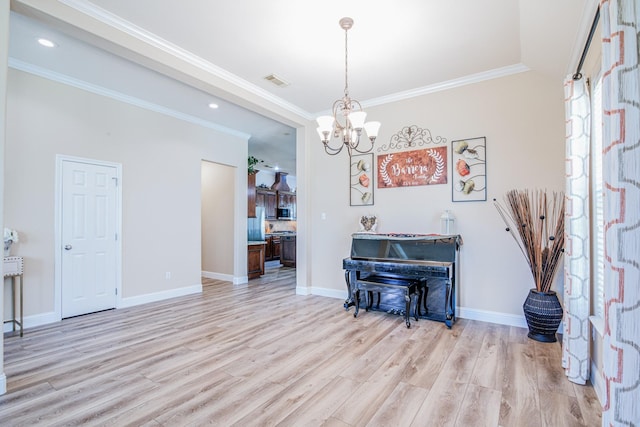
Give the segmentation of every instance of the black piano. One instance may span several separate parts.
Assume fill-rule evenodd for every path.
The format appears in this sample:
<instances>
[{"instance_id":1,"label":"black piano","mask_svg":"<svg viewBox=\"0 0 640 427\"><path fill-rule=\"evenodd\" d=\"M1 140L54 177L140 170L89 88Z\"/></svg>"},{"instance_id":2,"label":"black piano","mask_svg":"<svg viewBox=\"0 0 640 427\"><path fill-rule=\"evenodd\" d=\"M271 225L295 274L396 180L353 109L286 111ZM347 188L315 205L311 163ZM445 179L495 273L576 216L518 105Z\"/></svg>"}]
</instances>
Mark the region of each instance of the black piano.
<instances>
[{"instance_id":1,"label":"black piano","mask_svg":"<svg viewBox=\"0 0 640 427\"><path fill-rule=\"evenodd\" d=\"M355 305L355 299L357 294L356 285L360 280L365 281L370 277L379 280L386 278L393 280L403 279L408 280L417 279L426 284L424 305L426 310L419 314L421 318L443 321L450 329L455 321L455 309L456 305L455 290L459 266L458 261L459 249L463 239L458 235L390 234L354 233L352 237L351 256L342 260L348 292L348 296L344 304L346 310ZM389 312L396 310L401 313L404 309L403 302L394 302L392 297L387 300L379 300L384 296L379 296L378 305L379 309Z\"/></svg>"}]
</instances>

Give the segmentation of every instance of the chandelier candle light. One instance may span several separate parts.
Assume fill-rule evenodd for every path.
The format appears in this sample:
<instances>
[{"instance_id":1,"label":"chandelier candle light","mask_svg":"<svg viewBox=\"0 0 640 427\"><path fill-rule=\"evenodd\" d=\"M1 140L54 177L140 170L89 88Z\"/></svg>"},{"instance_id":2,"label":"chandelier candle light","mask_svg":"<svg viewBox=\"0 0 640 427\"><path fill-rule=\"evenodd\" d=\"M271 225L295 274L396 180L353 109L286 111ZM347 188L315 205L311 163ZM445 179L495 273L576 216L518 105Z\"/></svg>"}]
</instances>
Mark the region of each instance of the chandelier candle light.
<instances>
[{"instance_id":1,"label":"chandelier candle light","mask_svg":"<svg viewBox=\"0 0 640 427\"><path fill-rule=\"evenodd\" d=\"M326 153L330 155L336 155L346 146L350 157L353 151L364 154L372 150L381 123L376 121L365 123L366 114L357 100L350 98L348 87L348 44L347 32L353 25L353 19L344 16L339 22L341 28L345 30L345 86L343 98L334 102L332 109L332 116L322 116L317 118L318 127L317 131L324 145ZM366 149L361 149L360 144L360 138L364 129L371 145ZM336 138L339 142L337 146L330 145L332 138Z\"/></svg>"}]
</instances>

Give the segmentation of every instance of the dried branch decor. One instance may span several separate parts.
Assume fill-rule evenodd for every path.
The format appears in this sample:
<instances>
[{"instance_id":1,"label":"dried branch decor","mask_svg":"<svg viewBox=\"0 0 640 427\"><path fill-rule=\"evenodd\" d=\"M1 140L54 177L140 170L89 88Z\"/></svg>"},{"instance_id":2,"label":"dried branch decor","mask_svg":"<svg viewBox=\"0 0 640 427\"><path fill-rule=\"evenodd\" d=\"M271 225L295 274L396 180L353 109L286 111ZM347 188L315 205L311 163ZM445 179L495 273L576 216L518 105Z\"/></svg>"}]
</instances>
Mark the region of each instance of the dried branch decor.
<instances>
[{"instance_id":1,"label":"dried branch decor","mask_svg":"<svg viewBox=\"0 0 640 427\"><path fill-rule=\"evenodd\" d=\"M564 250L564 218L565 200L563 192L554 192L548 196L546 191L538 190L510 190L505 196L506 208L494 199L494 204L500 215L507 226L506 230L513 236L528 263L535 282L535 287L538 292L549 292Z\"/></svg>"}]
</instances>

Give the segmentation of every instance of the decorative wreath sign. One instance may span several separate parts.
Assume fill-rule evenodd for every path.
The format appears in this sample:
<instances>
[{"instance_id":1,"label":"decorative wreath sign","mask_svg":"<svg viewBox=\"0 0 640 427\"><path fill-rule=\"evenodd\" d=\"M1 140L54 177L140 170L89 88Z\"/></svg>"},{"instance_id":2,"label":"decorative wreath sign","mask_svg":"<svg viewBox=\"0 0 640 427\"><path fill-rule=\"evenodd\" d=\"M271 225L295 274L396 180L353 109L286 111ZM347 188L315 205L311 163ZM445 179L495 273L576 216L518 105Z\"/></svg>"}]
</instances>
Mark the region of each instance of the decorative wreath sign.
<instances>
[{"instance_id":1,"label":"decorative wreath sign","mask_svg":"<svg viewBox=\"0 0 640 427\"><path fill-rule=\"evenodd\" d=\"M443 184L447 184L447 146L424 149L392 153L377 156L378 188L386 188L427 185Z\"/></svg>"}]
</instances>

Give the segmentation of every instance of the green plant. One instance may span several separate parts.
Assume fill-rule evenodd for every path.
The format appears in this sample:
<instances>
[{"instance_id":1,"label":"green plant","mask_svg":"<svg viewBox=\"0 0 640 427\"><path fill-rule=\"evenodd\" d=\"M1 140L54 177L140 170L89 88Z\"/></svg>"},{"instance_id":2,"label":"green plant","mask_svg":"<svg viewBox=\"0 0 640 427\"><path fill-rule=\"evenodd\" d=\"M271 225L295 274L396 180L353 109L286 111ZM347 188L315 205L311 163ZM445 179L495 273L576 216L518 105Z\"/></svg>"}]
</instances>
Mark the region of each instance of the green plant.
<instances>
[{"instance_id":1,"label":"green plant","mask_svg":"<svg viewBox=\"0 0 640 427\"><path fill-rule=\"evenodd\" d=\"M549 292L564 250L564 216L565 205L563 192L554 192L548 196L546 191L538 190L509 190L505 197L506 207L501 206L494 198L494 204L500 215L507 226L506 231L511 234L528 262L538 292Z\"/></svg>"},{"instance_id":2,"label":"green plant","mask_svg":"<svg viewBox=\"0 0 640 427\"><path fill-rule=\"evenodd\" d=\"M249 156L248 159L248 172L249 174L253 174L257 172L256 168L255 170L255 165L264 161L253 156Z\"/></svg>"}]
</instances>

